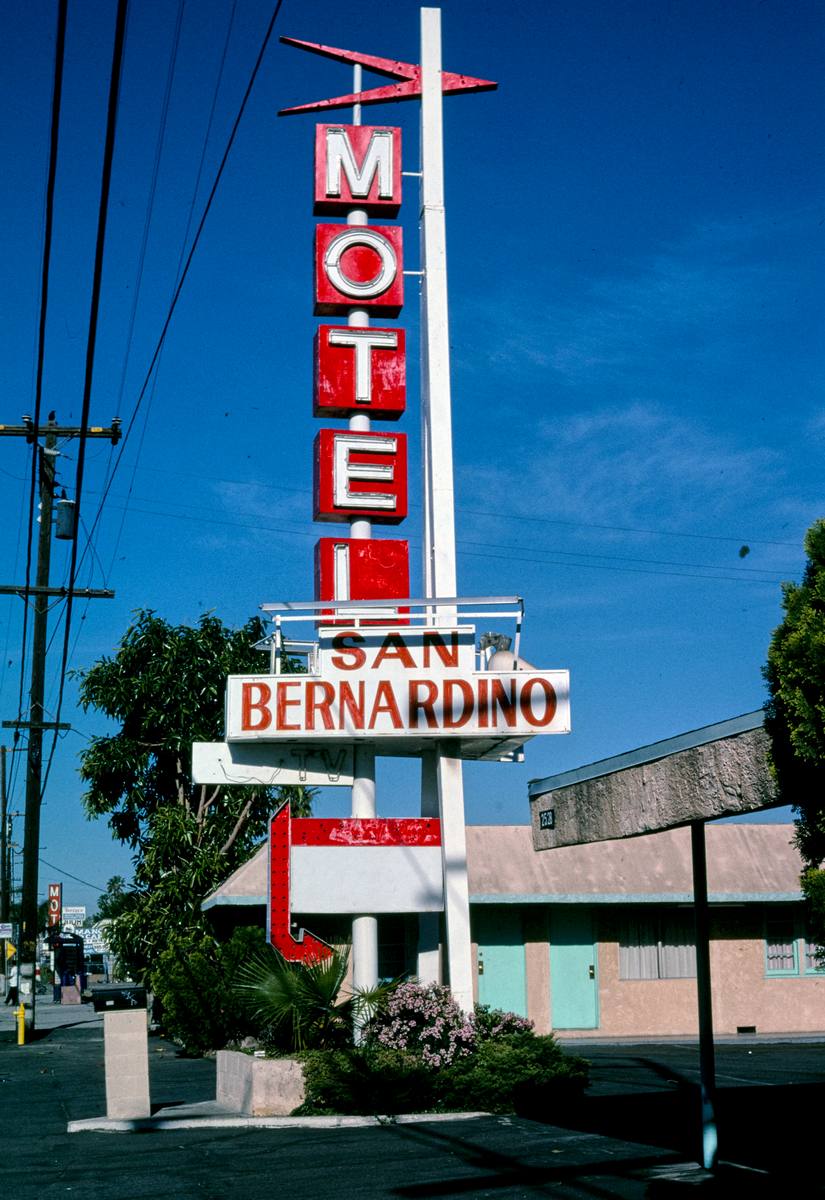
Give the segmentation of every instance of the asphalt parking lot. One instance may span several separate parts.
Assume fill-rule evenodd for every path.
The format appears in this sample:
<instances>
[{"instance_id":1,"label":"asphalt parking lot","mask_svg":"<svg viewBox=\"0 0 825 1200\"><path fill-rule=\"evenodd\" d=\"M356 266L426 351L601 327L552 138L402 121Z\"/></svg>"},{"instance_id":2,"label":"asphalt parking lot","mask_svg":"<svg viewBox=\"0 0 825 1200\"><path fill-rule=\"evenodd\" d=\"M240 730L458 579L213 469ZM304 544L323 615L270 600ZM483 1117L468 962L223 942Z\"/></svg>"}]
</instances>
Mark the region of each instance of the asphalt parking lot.
<instances>
[{"instance_id":1,"label":"asphalt parking lot","mask_svg":"<svg viewBox=\"0 0 825 1200\"><path fill-rule=\"evenodd\" d=\"M822 1195L816 1151L825 1094L825 1043L763 1041L717 1046L719 1135L722 1158L730 1162L715 1179L696 1169L698 1051L694 1043L571 1046L592 1062L592 1085L582 1103L536 1121L513 1116L365 1129L205 1129L67 1134L67 1123L105 1113L101 1022L85 1007L72 1011L41 1008L42 1035L28 1047L15 1046L8 1008L0 1017L0 1174L3 1195L18 1200L54 1200L81 1193L85 1200L224 1200L235 1197L257 1200L288 1193L290 1200L376 1200L387 1197L494 1197L499 1200L541 1196L654 1198L702 1193L719 1197ZM215 1097L215 1064L207 1059L184 1059L169 1042L149 1039L153 1108L190 1104Z\"/></svg>"}]
</instances>

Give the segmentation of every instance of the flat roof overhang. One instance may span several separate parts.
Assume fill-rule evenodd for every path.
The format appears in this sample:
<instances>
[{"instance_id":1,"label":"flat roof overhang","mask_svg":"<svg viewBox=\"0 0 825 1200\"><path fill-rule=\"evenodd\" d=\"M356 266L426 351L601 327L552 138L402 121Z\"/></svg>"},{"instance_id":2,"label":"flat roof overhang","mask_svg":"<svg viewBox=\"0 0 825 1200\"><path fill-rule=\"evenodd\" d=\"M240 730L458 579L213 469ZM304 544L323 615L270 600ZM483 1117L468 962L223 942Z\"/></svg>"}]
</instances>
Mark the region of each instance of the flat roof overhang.
<instances>
[{"instance_id":1,"label":"flat roof overhang","mask_svg":"<svg viewBox=\"0 0 825 1200\"><path fill-rule=\"evenodd\" d=\"M699 820L711 820L777 806L778 801L768 759L769 741L764 729L764 711L757 710L569 771L530 781L528 788L534 849L540 850L634 836L670 829Z\"/></svg>"}]
</instances>

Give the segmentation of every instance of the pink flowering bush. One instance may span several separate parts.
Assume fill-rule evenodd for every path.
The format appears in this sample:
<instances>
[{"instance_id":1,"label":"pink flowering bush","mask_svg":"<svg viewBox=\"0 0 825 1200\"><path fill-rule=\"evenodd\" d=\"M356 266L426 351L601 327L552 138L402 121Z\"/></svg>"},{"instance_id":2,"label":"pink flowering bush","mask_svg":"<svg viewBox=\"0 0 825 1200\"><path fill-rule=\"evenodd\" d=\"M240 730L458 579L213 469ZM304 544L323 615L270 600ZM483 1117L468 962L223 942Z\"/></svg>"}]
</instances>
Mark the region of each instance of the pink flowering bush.
<instances>
[{"instance_id":1,"label":"pink flowering bush","mask_svg":"<svg viewBox=\"0 0 825 1200\"><path fill-rule=\"evenodd\" d=\"M371 1113L480 1111L500 1113L516 1111L528 1115L565 1110L580 1097L587 1082L587 1063L565 1055L552 1036L536 1036L531 1022L515 1014L479 1005L469 1017L462 1012L446 987L405 982L395 986L365 1029L366 1038L360 1045L336 1051L313 1051L303 1056L307 1098L299 1113Z\"/></svg>"},{"instance_id":2,"label":"pink flowering bush","mask_svg":"<svg viewBox=\"0 0 825 1200\"><path fill-rule=\"evenodd\" d=\"M467 1018L452 997L448 988L434 984L424 985L412 982L399 984L390 997L385 1010L373 1021L370 1040L387 1049L407 1051L419 1056L427 1068L436 1069L450 1066L456 1060L471 1054L475 1048L476 1032L472 1018Z\"/></svg>"},{"instance_id":3,"label":"pink flowering bush","mask_svg":"<svg viewBox=\"0 0 825 1200\"><path fill-rule=\"evenodd\" d=\"M534 1024L528 1019L511 1012L492 1008L488 1005L476 1004L474 1011L470 1018L478 1042L489 1040L497 1040L501 1038L532 1033Z\"/></svg>"}]
</instances>

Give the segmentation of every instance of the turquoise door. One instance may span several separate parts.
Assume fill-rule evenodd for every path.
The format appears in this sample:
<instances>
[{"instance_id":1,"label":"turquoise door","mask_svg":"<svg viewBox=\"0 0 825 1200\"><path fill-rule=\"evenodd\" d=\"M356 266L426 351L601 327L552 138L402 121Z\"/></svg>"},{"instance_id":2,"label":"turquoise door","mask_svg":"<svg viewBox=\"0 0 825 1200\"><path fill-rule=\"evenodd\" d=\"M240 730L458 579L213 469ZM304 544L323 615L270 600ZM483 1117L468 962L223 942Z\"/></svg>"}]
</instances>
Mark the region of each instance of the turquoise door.
<instances>
[{"instance_id":1,"label":"turquoise door","mask_svg":"<svg viewBox=\"0 0 825 1200\"><path fill-rule=\"evenodd\" d=\"M478 945L478 996L481 1004L527 1016L525 953L520 911L509 907L479 908L473 913L473 933Z\"/></svg>"},{"instance_id":2,"label":"turquoise door","mask_svg":"<svg viewBox=\"0 0 825 1200\"><path fill-rule=\"evenodd\" d=\"M598 1028L598 988L596 947L594 943L592 916L589 911L571 905L552 907L550 926L550 961L551 1017L553 1030Z\"/></svg>"}]
</instances>

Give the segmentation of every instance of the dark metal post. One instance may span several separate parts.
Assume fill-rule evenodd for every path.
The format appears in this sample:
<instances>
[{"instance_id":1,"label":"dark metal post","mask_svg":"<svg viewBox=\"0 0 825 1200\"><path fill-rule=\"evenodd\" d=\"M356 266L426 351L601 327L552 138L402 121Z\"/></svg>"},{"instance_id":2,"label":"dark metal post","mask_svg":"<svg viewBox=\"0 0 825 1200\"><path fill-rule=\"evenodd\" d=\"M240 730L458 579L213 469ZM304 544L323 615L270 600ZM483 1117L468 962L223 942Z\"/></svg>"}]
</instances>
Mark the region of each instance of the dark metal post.
<instances>
[{"instance_id":1,"label":"dark metal post","mask_svg":"<svg viewBox=\"0 0 825 1200\"><path fill-rule=\"evenodd\" d=\"M712 1000L709 943L710 931L704 822L696 821L691 824L691 834L696 947L700 1064L701 1117L702 1129L702 1165L708 1171L716 1168L718 1142L715 1109L715 1058L713 1034Z\"/></svg>"}]
</instances>

